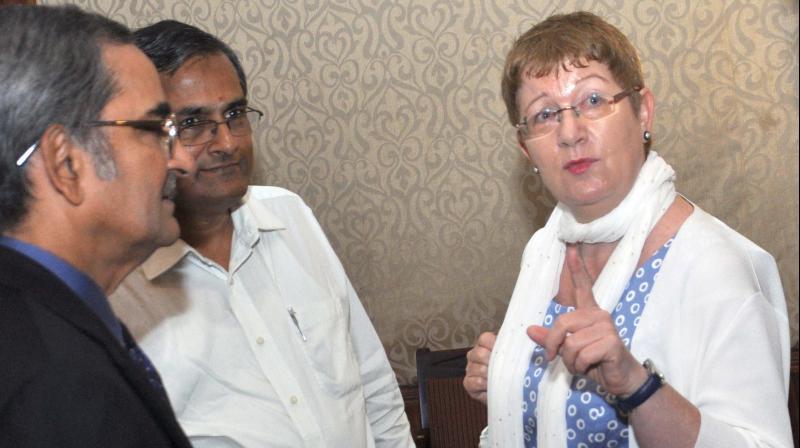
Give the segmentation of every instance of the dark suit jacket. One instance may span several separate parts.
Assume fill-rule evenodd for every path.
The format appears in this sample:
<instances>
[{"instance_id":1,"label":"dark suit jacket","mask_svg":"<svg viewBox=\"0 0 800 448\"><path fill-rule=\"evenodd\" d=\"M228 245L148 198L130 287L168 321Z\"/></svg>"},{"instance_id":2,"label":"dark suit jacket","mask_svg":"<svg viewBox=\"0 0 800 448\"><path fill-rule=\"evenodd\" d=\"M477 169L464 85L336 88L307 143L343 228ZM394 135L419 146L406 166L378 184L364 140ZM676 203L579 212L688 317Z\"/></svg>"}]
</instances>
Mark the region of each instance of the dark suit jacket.
<instances>
[{"instance_id":1,"label":"dark suit jacket","mask_svg":"<svg viewBox=\"0 0 800 448\"><path fill-rule=\"evenodd\" d=\"M150 385L143 370L131 360L122 346L96 315L60 280L38 264L14 251L0 246L0 447L190 447L189 443L179 426L167 400Z\"/></svg>"}]
</instances>

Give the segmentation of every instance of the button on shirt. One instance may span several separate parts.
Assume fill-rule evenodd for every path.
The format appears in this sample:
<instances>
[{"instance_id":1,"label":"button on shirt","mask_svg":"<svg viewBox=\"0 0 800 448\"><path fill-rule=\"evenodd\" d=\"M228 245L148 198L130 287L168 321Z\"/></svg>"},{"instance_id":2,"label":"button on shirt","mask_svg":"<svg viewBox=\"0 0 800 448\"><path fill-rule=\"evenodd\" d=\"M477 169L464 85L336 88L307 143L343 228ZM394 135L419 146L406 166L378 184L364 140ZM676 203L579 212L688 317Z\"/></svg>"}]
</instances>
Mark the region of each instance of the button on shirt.
<instances>
[{"instance_id":1,"label":"button on shirt","mask_svg":"<svg viewBox=\"0 0 800 448\"><path fill-rule=\"evenodd\" d=\"M128 278L111 298L113 307L159 370L179 421L195 447L414 447L397 382L381 344L340 263L310 210L297 195L276 187L251 187L243 205L232 214L235 228L228 271L203 256L182 241L158 251Z\"/></svg>"}]
</instances>

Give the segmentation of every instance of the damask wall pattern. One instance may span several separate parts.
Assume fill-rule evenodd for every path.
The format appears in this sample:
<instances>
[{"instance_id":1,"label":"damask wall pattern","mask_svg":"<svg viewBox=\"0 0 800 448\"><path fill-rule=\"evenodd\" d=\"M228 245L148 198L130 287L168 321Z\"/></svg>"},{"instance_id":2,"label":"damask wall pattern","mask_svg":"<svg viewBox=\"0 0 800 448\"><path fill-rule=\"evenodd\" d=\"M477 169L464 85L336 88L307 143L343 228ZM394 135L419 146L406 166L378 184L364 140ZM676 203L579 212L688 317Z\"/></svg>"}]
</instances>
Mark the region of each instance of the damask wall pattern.
<instances>
[{"instance_id":1,"label":"damask wall pattern","mask_svg":"<svg viewBox=\"0 0 800 448\"><path fill-rule=\"evenodd\" d=\"M627 33L640 51L648 83L657 97L654 148L677 169L679 191L771 252L778 260L790 310L793 344L798 340L798 3L793 0L706 0L569 0L564 2L511 0L304 0L82 0L73 2L137 28L170 17L204 28L231 44L241 56L251 87L250 102L267 113L256 135L258 165L253 183L283 186L299 193L311 206L331 240L378 331L401 383L413 381L415 349L426 346L436 349L470 346L480 331L498 330L517 275L522 249L532 233L543 224L555 203L518 153L499 93L499 81L505 54L514 37L551 13L583 9L598 13Z\"/></svg>"}]
</instances>

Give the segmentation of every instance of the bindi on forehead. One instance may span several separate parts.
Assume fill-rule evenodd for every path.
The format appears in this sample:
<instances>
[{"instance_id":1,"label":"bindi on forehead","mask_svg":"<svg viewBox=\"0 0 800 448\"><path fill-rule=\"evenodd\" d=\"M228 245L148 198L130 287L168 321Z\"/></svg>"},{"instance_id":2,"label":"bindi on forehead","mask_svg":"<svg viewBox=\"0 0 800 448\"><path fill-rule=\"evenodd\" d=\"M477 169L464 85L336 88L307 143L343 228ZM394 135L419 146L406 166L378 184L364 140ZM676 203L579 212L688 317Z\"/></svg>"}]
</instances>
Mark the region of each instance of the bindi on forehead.
<instances>
[{"instance_id":1,"label":"bindi on forehead","mask_svg":"<svg viewBox=\"0 0 800 448\"><path fill-rule=\"evenodd\" d=\"M226 105L243 97L243 93L239 79L233 66L224 54L213 54L211 55L197 56L190 59L171 75L162 74L162 80L170 101L175 109L194 108L199 112L209 114L226 109Z\"/></svg>"}]
</instances>

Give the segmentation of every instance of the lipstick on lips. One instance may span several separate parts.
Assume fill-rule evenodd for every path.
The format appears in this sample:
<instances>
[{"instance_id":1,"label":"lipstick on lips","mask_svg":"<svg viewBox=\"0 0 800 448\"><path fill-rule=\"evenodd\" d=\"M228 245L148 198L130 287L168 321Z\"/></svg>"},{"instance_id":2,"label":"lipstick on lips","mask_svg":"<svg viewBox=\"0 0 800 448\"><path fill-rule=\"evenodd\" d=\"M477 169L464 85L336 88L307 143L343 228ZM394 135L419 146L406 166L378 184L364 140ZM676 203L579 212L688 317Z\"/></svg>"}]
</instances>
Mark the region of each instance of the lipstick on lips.
<instances>
[{"instance_id":1,"label":"lipstick on lips","mask_svg":"<svg viewBox=\"0 0 800 448\"><path fill-rule=\"evenodd\" d=\"M581 174L588 170L593 163L597 161L597 159L591 158L581 158L579 159L571 160L562 167L571 173L576 175Z\"/></svg>"}]
</instances>

